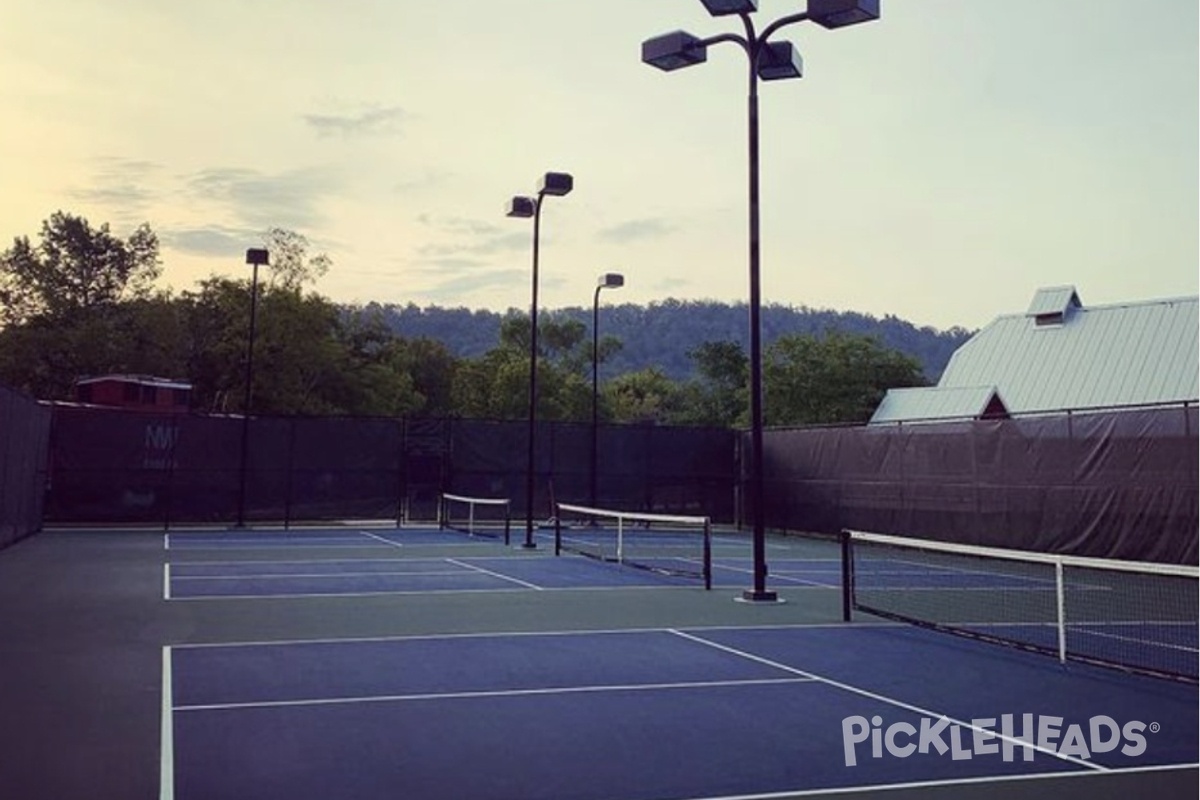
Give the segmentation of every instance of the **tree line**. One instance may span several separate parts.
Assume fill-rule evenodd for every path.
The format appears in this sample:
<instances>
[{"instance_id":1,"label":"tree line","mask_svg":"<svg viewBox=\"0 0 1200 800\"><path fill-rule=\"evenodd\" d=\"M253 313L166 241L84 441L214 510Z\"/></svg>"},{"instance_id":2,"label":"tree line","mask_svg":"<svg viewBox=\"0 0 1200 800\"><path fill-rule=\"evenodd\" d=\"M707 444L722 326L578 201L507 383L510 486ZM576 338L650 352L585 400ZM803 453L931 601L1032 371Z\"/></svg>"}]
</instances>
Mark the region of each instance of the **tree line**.
<instances>
[{"instance_id":1,"label":"tree line","mask_svg":"<svg viewBox=\"0 0 1200 800\"><path fill-rule=\"evenodd\" d=\"M732 304L709 300L682 300L669 298L644 305L619 302L619 292L602 294L600 329L620 339L623 345L606 363L601 375L612 376L653 366L674 380L685 380L697 375L697 363L688 355L699 341L730 341L746 347L748 338L748 307L743 303ZM785 335L808 334L819 337L831 330L873 337L886 347L917 358L928 381L935 383L953 354L972 334L959 326L943 331L913 325L890 314L879 319L868 314L766 303L761 310L764 343L768 344ZM477 357L496 345L503 313L481 309L425 307L409 304L367 304L369 309L379 312L393 332L407 338L431 338L444 342L456 356ZM593 310L590 305L561 308L546 313L550 317L576 319L590 328Z\"/></svg>"},{"instance_id":2,"label":"tree line","mask_svg":"<svg viewBox=\"0 0 1200 800\"><path fill-rule=\"evenodd\" d=\"M0 257L0 382L47 400L71 400L78 378L112 373L157 375L191 382L194 411L243 413L251 278L210 277L177 294L154 285L162 273L158 238L147 224L121 240L105 224L94 228L85 218L59 211L44 221L36 241L19 236ZM260 415L323 414L517 419L528 414L529 315L513 309L498 317L495 343L475 355L461 355L437 337L399 335L385 306L341 306L307 288L332 266L326 254L312 254L304 236L276 227L265 234L270 260L258 282L252 412ZM926 384L922 362L865 334L831 331L776 335L764 349L765 422L771 425L859 422L867 420L887 388ZM730 337L677 343L692 367L686 378L655 363L617 371L611 368L625 347L621 336L602 336L594 357L606 367L597 398L598 415L603 421L726 426L747 424L749 364L742 344ZM547 420L589 421L592 413L592 336L579 314L543 314L539 328L538 415Z\"/></svg>"}]
</instances>

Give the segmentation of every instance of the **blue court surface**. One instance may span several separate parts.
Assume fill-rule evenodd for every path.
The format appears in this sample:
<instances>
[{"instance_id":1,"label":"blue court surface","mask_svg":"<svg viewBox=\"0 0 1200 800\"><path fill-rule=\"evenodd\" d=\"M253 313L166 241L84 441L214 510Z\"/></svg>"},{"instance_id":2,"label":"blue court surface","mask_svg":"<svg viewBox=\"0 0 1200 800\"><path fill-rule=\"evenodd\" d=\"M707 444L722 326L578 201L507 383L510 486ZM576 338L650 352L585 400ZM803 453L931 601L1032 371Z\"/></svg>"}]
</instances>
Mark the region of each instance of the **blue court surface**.
<instances>
[{"instance_id":1,"label":"blue court surface","mask_svg":"<svg viewBox=\"0 0 1200 800\"><path fill-rule=\"evenodd\" d=\"M965 798L979 785L1018 775L1027 781L1196 764L1198 687L1078 665L1063 668L1053 659L904 626L856 623L811 625L393 637L335 640L183 645L163 649L162 796L191 800L214 798L419 798L431 800L668 800L749 797L843 788L959 784Z\"/></svg>"},{"instance_id":2,"label":"blue court surface","mask_svg":"<svg viewBox=\"0 0 1200 800\"><path fill-rule=\"evenodd\" d=\"M171 562L164 566L164 597L171 599L282 597L457 592L522 591L640 587L697 588L702 585L699 579L603 562L580 556L514 558L463 555L459 557L372 559ZM840 580L835 564L797 559L778 562L776 579L781 585L837 589ZM742 587L752 574L748 561L736 560L715 565L713 586Z\"/></svg>"},{"instance_id":3,"label":"blue court surface","mask_svg":"<svg viewBox=\"0 0 1200 800\"><path fill-rule=\"evenodd\" d=\"M656 534L652 551L640 550L624 565L568 553L555 558L553 534L540 529L536 535L538 548L521 559L512 556L524 540L524 531L514 532L507 547L501 534L475 535L429 527L377 528L347 526L305 529L258 529L175 532L164 534L164 549L175 555L164 565L163 596L171 600L483 592L618 588L701 588L703 550L697 537ZM781 586L835 589L840 585L840 564L835 558L780 558L773 561L773 579ZM753 578L746 537L718 536L713 539L713 587L741 587ZM603 533L574 531L575 540L604 539ZM345 550L347 557L299 557L319 550L323 554ZM262 553L284 553L286 558L263 560ZM249 551L263 551L253 560L241 560ZM421 556L436 549L437 556ZM647 563L662 569L644 569Z\"/></svg>"}]
</instances>

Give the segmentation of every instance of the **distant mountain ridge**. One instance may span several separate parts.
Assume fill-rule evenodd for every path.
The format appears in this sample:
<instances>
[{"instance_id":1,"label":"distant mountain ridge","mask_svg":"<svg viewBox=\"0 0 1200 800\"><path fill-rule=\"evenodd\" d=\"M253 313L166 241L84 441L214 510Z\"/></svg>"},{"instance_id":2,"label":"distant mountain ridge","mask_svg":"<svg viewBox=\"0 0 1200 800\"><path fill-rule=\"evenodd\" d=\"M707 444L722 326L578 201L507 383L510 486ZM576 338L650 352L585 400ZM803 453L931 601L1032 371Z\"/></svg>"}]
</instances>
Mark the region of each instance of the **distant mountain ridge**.
<instances>
[{"instance_id":1,"label":"distant mountain ridge","mask_svg":"<svg viewBox=\"0 0 1200 800\"><path fill-rule=\"evenodd\" d=\"M656 366L672 379L683 380L693 376L694 366L687 353L705 341L735 341L745 346L748 339L748 307L744 304L669 299L644 306L633 304L603 304L600 309L600 335L620 338L624 347L602 367L603 376L611 376ZM918 326L891 315L880 318L855 312L841 312L771 304L761 308L764 345L788 334L821 334L830 330L874 337L884 345L918 359L929 382L935 383L955 350L974 333L957 327L944 331ZM506 314L525 312L515 309L505 313L433 306L421 307L411 303L403 306L370 304L365 309L379 311L392 331L405 339L426 338L442 342L458 357L477 357L498 345L500 324ZM540 312L547 318L575 318L591 328L592 308L570 307Z\"/></svg>"}]
</instances>

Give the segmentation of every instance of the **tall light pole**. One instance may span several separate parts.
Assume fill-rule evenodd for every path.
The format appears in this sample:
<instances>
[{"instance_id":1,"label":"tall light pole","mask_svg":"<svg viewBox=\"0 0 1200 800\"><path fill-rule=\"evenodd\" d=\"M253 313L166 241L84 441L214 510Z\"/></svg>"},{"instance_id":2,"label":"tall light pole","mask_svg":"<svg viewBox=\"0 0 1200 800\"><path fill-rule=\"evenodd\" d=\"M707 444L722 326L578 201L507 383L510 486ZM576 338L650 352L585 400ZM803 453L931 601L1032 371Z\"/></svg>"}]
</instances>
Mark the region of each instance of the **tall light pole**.
<instances>
[{"instance_id":1,"label":"tall light pole","mask_svg":"<svg viewBox=\"0 0 1200 800\"><path fill-rule=\"evenodd\" d=\"M599 318L598 313L600 292L607 288L620 288L625 284L623 275L616 273L606 273L600 277L594 291L592 323L592 401L590 479L590 505L597 508L598 498L598 370Z\"/></svg>"},{"instance_id":2,"label":"tall light pole","mask_svg":"<svg viewBox=\"0 0 1200 800\"><path fill-rule=\"evenodd\" d=\"M533 217L532 280L530 319L530 366L529 370L526 499L526 536L522 547L535 549L533 513L535 486L535 449L537 386L538 322L538 270L540 219L544 198L548 196L564 196L573 190L573 178L569 174L557 172L546 172L539 182L536 197L515 196L508 203L506 215L510 217L526 218Z\"/></svg>"},{"instance_id":3,"label":"tall light pole","mask_svg":"<svg viewBox=\"0 0 1200 800\"><path fill-rule=\"evenodd\" d=\"M679 31L649 39L642 44L642 61L667 72L706 61L708 45L724 42L737 43L748 57L749 287L749 308L751 435L749 503L753 524L754 585L740 599L753 602L776 602L777 594L766 589L766 577L763 458L763 401L761 328L758 81L797 78L802 76L802 60L790 41L769 42L771 35L783 27L806 20L833 29L877 19L880 15L879 0L809 0L806 12L787 15L776 20L757 33L751 16L757 9L757 0L700 0L712 16L737 15L743 23L744 35L720 34L704 39Z\"/></svg>"},{"instance_id":4,"label":"tall light pole","mask_svg":"<svg viewBox=\"0 0 1200 800\"><path fill-rule=\"evenodd\" d=\"M252 265L252 277L247 351L245 363L244 395L240 450L240 484L237 511L236 527L245 527L249 440L249 429L252 394L253 370L253 357L256 326L257 284L258 266L270 263L268 250L260 248L251 248L246 251L246 263Z\"/></svg>"}]
</instances>

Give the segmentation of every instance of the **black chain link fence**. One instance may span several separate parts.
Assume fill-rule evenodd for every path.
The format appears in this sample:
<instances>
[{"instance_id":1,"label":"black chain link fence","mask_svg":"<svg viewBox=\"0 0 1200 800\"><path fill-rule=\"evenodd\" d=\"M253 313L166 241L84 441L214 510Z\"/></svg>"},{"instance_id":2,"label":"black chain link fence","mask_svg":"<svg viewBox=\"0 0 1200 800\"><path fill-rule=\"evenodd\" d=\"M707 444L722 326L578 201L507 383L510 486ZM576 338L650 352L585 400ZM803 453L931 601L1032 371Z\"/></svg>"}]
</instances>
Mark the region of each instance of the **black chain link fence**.
<instances>
[{"instance_id":1,"label":"black chain link fence","mask_svg":"<svg viewBox=\"0 0 1200 800\"><path fill-rule=\"evenodd\" d=\"M32 398L0 385L0 549L40 530L42 521L44 497L46 493L48 441L51 421L50 409L39 404Z\"/></svg>"}]
</instances>

